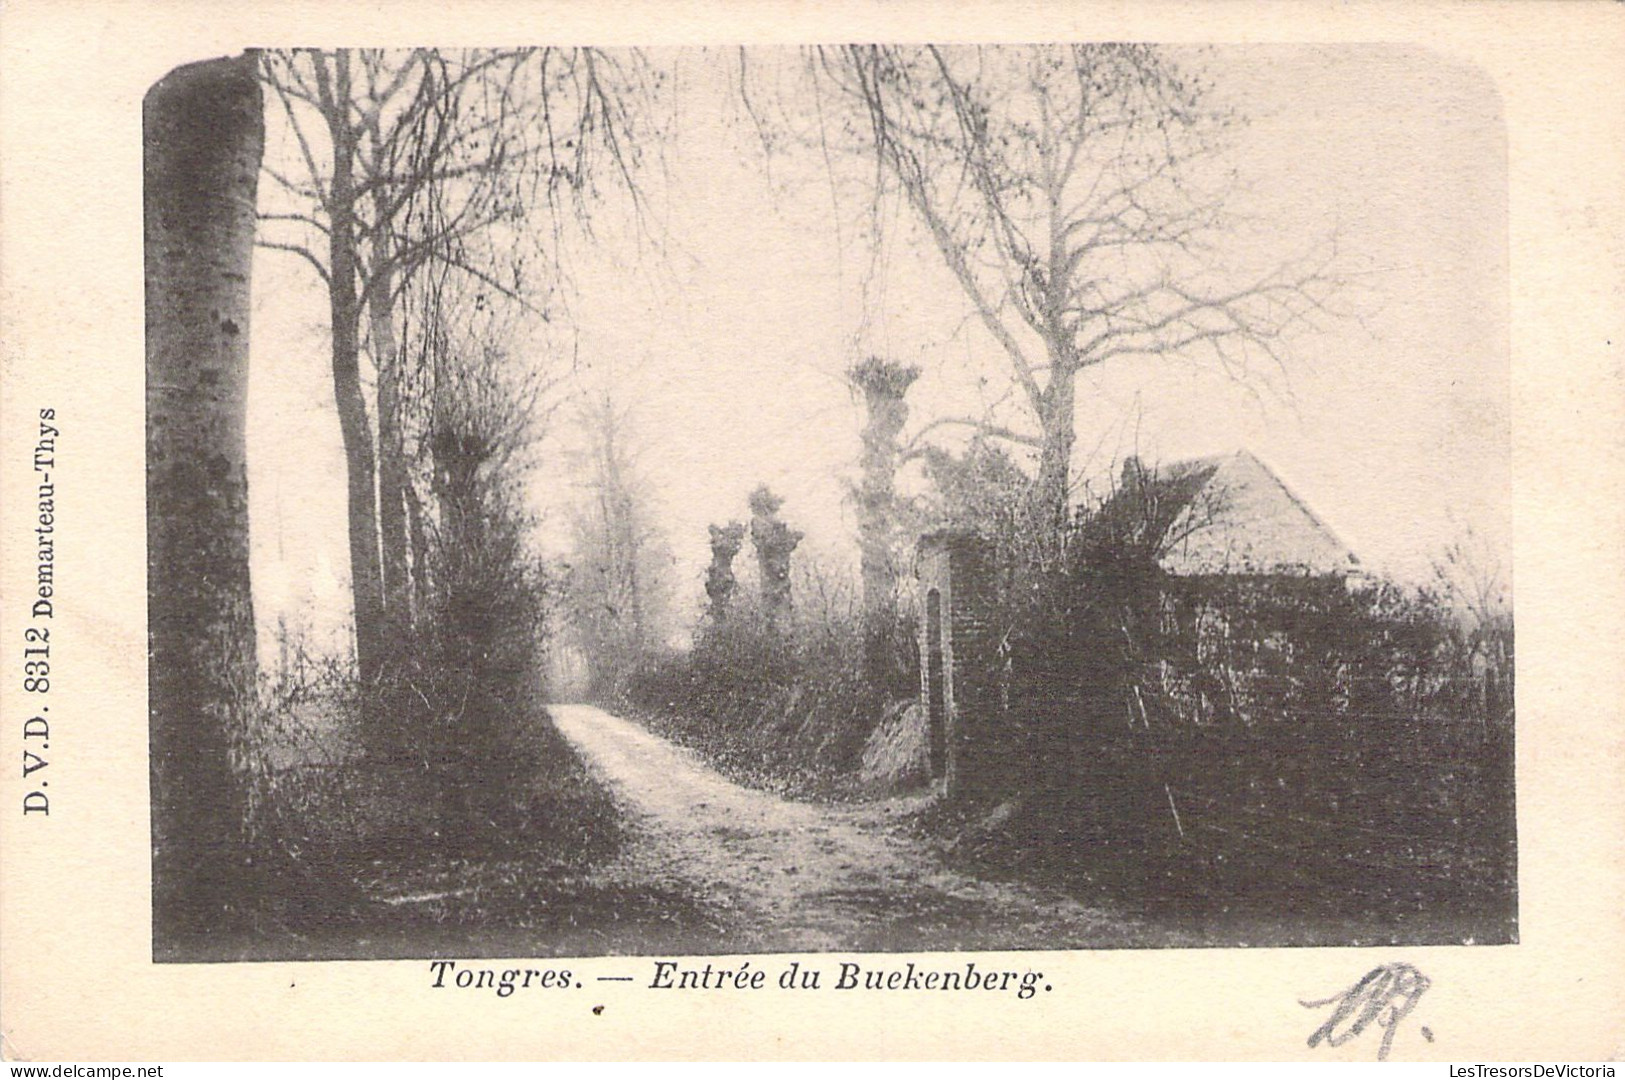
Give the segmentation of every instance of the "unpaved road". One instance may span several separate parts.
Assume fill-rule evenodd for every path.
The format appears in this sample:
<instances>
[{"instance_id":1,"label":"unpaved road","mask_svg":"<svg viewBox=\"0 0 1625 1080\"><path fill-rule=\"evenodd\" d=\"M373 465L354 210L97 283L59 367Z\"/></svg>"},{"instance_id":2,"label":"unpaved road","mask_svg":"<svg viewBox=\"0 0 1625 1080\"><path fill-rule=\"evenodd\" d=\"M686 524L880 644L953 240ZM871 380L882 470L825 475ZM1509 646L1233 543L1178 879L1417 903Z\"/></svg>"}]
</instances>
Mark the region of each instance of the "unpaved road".
<instances>
[{"instance_id":1,"label":"unpaved road","mask_svg":"<svg viewBox=\"0 0 1625 1080\"><path fill-rule=\"evenodd\" d=\"M632 822L633 838L614 873L625 880L680 887L729 913L730 945L737 951L996 949L1108 947L1126 944L1139 935L1122 920L1060 895L973 878L946 868L923 840L904 829L905 816L920 805L918 799L840 806L794 802L733 784L684 750L629 721L588 705L549 705L557 727L607 785Z\"/></svg>"}]
</instances>

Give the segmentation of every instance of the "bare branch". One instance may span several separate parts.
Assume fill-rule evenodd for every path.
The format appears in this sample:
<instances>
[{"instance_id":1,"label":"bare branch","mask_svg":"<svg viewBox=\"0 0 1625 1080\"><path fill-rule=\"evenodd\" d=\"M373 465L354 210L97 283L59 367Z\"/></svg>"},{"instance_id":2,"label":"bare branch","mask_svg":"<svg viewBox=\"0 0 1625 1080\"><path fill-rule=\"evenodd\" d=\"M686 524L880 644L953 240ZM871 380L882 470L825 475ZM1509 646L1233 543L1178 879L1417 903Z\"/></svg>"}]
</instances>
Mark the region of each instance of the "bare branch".
<instances>
[{"instance_id":1,"label":"bare branch","mask_svg":"<svg viewBox=\"0 0 1625 1080\"><path fill-rule=\"evenodd\" d=\"M286 221L303 223L312 227L325 235L329 233L329 227L324 223L310 215L297 213L268 213L262 212L257 215L257 220L264 222L275 221Z\"/></svg>"},{"instance_id":2,"label":"bare branch","mask_svg":"<svg viewBox=\"0 0 1625 1080\"><path fill-rule=\"evenodd\" d=\"M934 420L916 431L905 446L903 456L905 461L920 457L925 451L924 438L933 431L947 426L961 426L971 428L982 435L1035 448L1042 446L1042 438L981 419L958 417L946 417Z\"/></svg>"},{"instance_id":3,"label":"bare branch","mask_svg":"<svg viewBox=\"0 0 1625 1080\"><path fill-rule=\"evenodd\" d=\"M301 245L270 241L261 239L256 241L256 246L262 248L290 252L300 256L313 266L325 283L332 281L325 265L311 252Z\"/></svg>"}]
</instances>

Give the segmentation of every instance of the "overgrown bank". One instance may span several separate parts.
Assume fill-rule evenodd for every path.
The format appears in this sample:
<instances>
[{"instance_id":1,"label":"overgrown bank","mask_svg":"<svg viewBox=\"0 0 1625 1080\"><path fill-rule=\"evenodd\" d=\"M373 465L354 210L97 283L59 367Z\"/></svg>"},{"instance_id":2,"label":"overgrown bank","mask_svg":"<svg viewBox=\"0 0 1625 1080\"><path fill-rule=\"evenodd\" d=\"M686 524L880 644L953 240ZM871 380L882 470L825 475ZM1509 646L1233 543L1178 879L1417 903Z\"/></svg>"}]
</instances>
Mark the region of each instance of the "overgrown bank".
<instances>
[{"instance_id":1,"label":"overgrown bank","mask_svg":"<svg viewBox=\"0 0 1625 1080\"><path fill-rule=\"evenodd\" d=\"M1442 594L1325 576L1259 575L1173 576L1156 567L1161 534L1125 529L1109 509L1082 523L1059 569L1044 574L1041 590L999 590L988 614L1008 644L985 677L999 706L982 718L1006 752L982 760L979 791L936 808L932 825L955 840L956 855L986 870L1053 882L1201 932L1214 944L1513 941L1517 936L1512 630L1506 613L1457 611Z\"/></svg>"},{"instance_id":2,"label":"overgrown bank","mask_svg":"<svg viewBox=\"0 0 1625 1080\"><path fill-rule=\"evenodd\" d=\"M542 909L530 894L612 858L621 840L617 810L536 706L515 699L497 785L489 768L457 780L449 770L468 765L435 760L421 747L385 758L370 752L361 737L362 694L347 665L311 662L300 657L262 689L260 720L253 746L243 756L248 805L240 886L204 934L157 925L154 950L160 960L310 959L390 953L392 940L409 949L413 933L522 929Z\"/></svg>"},{"instance_id":3,"label":"overgrown bank","mask_svg":"<svg viewBox=\"0 0 1625 1080\"><path fill-rule=\"evenodd\" d=\"M881 721L915 695L906 625L879 648L895 659L877 674L865 659L875 651L858 625L812 627L805 619L793 629L776 630L760 613L741 606L725 624L709 626L691 651L644 665L619 684L612 705L639 717L658 733L696 751L727 776L750 786L802 798L848 798L864 795L859 767L868 741Z\"/></svg>"}]
</instances>

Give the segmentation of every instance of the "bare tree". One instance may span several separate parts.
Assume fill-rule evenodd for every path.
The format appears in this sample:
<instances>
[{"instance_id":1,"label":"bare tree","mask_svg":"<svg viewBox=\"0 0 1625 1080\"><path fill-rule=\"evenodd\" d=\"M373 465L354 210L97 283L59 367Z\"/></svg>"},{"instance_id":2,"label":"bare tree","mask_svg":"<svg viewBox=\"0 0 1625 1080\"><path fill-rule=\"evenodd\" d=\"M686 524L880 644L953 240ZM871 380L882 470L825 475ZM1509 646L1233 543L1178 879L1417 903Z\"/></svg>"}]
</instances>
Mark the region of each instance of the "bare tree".
<instances>
[{"instance_id":1,"label":"bare tree","mask_svg":"<svg viewBox=\"0 0 1625 1080\"><path fill-rule=\"evenodd\" d=\"M487 295L538 308L523 257L491 258L492 251L517 249L522 237L547 237L544 254L556 263L564 221L580 218L601 172L627 179L638 154L625 132L630 121L625 86L636 82L635 63L586 48L458 51L300 50L269 55L264 70L290 134L292 164L266 167L289 208L264 214L263 246L297 254L319 274L329 292L334 382L348 469L349 533L358 665L363 682L377 679L391 628L399 628L410 612L411 490L405 432L402 346L396 324L401 293L424 266L448 267L480 284ZM364 325L377 379L378 434L375 445L360 363ZM540 230L525 224L531 211L542 206L555 212Z\"/></svg>"},{"instance_id":2,"label":"bare tree","mask_svg":"<svg viewBox=\"0 0 1625 1080\"><path fill-rule=\"evenodd\" d=\"M255 703L255 629L249 571L249 530L245 440L251 270L259 168L264 139L263 108L253 54L179 67L154 86L144 101L147 472L150 696L155 918L178 930L202 931L235 896L246 807L235 766Z\"/></svg>"},{"instance_id":3,"label":"bare tree","mask_svg":"<svg viewBox=\"0 0 1625 1080\"><path fill-rule=\"evenodd\" d=\"M568 581L570 620L591 665L594 691L605 691L657 646L663 635L669 588L669 556L651 506L648 487L639 469L637 440L631 429L629 410L606 391L583 402L576 418L586 444L581 457L585 479L573 519L574 542Z\"/></svg>"},{"instance_id":4,"label":"bare tree","mask_svg":"<svg viewBox=\"0 0 1625 1080\"><path fill-rule=\"evenodd\" d=\"M1222 154L1234 117L1214 104L1209 82L1150 45L1103 44L1029 47L852 46L816 49L809 58L819 89L847 106L844 135L876 163L875 190L898 189L1005 358L1017 395L1035 429L995 425L985 416L936 418L926 429L961 424L1038 450L1034 506L1056 531L1068 516L1078 375L1097 364L1176 357L1209 362L1239 379L1287 360L1291 329L1321 310L1333 284L1326 258L1288 261L1242 278L1222 265L1227 228Z\"/></svg>"},{"instance_id":5,"label":"bare tree","mask_svg":"<svg viewBox=\"0 0 1625 1080\"><path fill-rule=\"evenodd\" d=\"M1502 556L1484 536L1468 526L1433 561L1432 589L1449 609L1449 630L1457 653L1472 678L1478 682L1484 719L1508 726L1513 713L1515 640L1510 575Z\"/></svg>"}]
</instances>

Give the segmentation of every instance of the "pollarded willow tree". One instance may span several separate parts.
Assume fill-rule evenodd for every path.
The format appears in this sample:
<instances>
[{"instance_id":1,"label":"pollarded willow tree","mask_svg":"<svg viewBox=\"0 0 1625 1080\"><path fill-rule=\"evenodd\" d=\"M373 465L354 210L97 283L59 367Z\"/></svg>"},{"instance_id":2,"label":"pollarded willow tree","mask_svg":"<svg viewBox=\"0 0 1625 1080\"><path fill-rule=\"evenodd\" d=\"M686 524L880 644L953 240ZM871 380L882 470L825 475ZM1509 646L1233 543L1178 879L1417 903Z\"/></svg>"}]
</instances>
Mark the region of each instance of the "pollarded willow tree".
<instances>
[{"instance_id":1,"label":"pollarded willow tree","mask_svg":"<svg viewBox=\"0 0 1625 1080\"><path fill-rule=\"evenodd\" d=\"M857 508L863 609L870 622L888 622L895 614L899 574L898 541L905 514L896 489L896 479L904 455L899 439L910 415L905 395L920 373L919 368L872 356L848 369L846 375L851 388L864 396L865 422L862 432L861 479L850 491Z\"/></svg>"},{"instance_id":2,"label":"pollarded willow tree","mask_svg":"<svg viewBox=\"0 0 1625 1080\"><path fill-rule=\"evenodd\" d=\"M402 339L402 297L426 267L450 271L472 282L476 304L502 300L542 311L550 282L526 258L559 269L564 230L582 219L602 177L629 183L638 156L630 101L655 85L637 56L581 49L506 50L298 50L268 54L263 71L289 144L265 165L280 202L262 213L261 246L297 254L320 276L329 296L333 379L347 465L349 542L358 669L364 684L378 680L391 638L411 620L415 529L410 432L427 439L433 392L412 395L406 357L424 354ZM362 363L363 352L370 354L378 424L374 433Z\"/></svg>"},{"instance_id":3,"label":"pollarded willow tree","mask_svg":"<svg viewBox=\"0 0 1625 1080\"><path fill-rule=\"evenodd\" d=\"M1079 375L1097 365L1182 359L1207 364L1245 380L1288 361L1294 330L1323 310L1335 286L1327 253L1284 259L1262 269L1240 269L1229 241L1234 223L1227 211L1225 153L1236 117L1218 105L1212 84L1161 49L1145 45L1093 44L1022 47L853 46L814 49L808 60L822 103L840 102L844 142L875 162L874 196L899 191L1005 360L1028 426L997 426L987 417L936 417L919 432L957 423L1036 449L1039 463L1030 506L1046 532L1057 531L1068 521Z\"/></svg>"},{"instance_id":4,"label":"pollarded willow tree","mask_svg":"<svg viewBox=\"0 0 1625 1080\"><path fill-rule=\"evenodd\" d=\"M548 372L535 366L514 363L502 323L458 326L435 316L435 305L458 306L455 297L427 288L418 299L422 322L436 329L422 336L421 358L431 374L432 425L428 434L430 473L426 480L429 509L416 523L414 545L422 582L413 654L402 673L417 693L403 695L398 715L417 719L385 745L423 763L441 799L445 818L437 830L441 843L453 844L501 833L510 820L503 816L516 771L536 763L524 753L525 705L548 628L545 615L552 586L534 549L527 489L547 419Z\"/></svg>"},{"instance_id":5,"label":"pollarded willow tree","mask_svg":"<svg viewBox=\"0 0 1625 1080\"><path fill-rule=\"evenodd\" d=\"M792 596L791 562L794 551L806 534L791 527L779 517L785 498L774 493L764 484L760 484L749 494L748 503L751 512L750 537L758 562L759 585L762 608L770 626L778 631L787 628L791 612Z\"/></svg>"}]
</instances>

